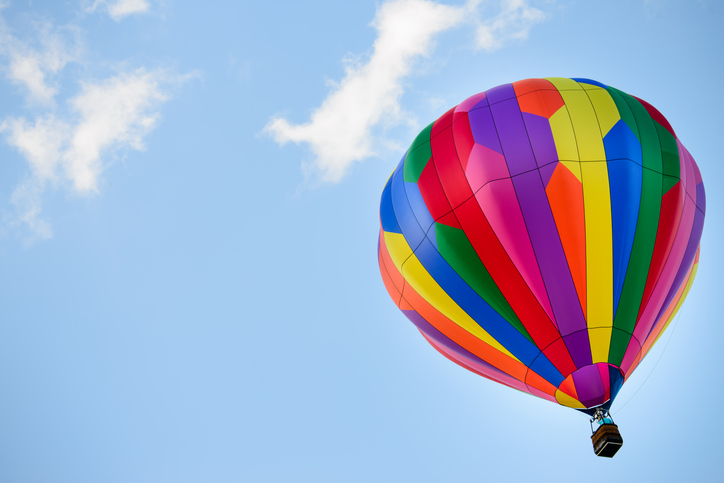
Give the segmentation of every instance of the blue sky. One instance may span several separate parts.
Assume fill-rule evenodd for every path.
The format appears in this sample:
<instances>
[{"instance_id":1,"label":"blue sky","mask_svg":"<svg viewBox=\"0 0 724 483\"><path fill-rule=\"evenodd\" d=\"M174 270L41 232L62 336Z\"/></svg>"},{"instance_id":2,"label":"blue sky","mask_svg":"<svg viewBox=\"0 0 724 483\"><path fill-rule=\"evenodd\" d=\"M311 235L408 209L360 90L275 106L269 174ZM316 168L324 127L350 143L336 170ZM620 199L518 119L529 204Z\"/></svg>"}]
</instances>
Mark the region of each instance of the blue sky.
<instances>
[{"instance_id":1,"label":"blue sky","mask_svg":"<svg viewBox=\"0 0 724 483\"><path fill-rule=\"evenodd\" d=\"M169 0L5 1L0 12L0 450L0 482L208 482L529 480L718 481L723 424L714 412L724 393L718 362L722 339L721 249L720 145L724 104L721 88L724 5L718 1L637 0L602 2L527 0L449 2L394 0L370 2L184 2ZM549 76L592 78L649 101L666 116L699 165L707 188L708 207L698 276L679 317L620 392L612 412L626 443L613 461L593 456L586 416L489 382L447 361L431 348L389 299L378 273L376 258L379 192L419 129L472 94L519 79Z\"/></svg>"}]
</instances>

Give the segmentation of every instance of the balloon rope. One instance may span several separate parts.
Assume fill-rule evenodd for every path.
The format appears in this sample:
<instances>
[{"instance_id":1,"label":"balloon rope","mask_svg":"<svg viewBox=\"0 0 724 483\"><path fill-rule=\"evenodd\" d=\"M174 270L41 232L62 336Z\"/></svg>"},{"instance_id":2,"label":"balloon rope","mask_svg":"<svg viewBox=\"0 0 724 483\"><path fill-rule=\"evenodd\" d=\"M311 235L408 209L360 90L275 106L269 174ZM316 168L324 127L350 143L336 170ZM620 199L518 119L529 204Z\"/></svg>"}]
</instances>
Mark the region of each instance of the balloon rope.
<instances>
[{"instance_id":1,"label":"balloon rope","mask_svg":"<svg viewBox=\"0 0 724 483\"><path fill-rule=\"evenodd\" d=\"M669 337L663 349L656 362L649 373L646 378L642 383L626 402L617 410L615 414L619 414L624 407L631 401L646 383L663 356L672 338L678 322L681 313L681 309L675 316L673 326L671 329ZM614 412L610 411L612 414Z\"/></svg>"}]
</instances>

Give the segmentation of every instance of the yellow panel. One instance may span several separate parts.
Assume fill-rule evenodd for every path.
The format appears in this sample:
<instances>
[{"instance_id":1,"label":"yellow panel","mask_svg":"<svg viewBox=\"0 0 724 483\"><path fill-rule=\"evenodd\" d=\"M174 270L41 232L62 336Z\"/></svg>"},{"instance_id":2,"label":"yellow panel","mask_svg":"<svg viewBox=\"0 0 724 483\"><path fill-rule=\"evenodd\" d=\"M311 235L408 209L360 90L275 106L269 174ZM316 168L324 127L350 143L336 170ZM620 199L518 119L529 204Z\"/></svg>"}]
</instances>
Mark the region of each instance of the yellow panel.
<instances>
[{"instance_id":1,"label":"yellow panel","mask_svg":"<svg viewBox=\"0 0 724 483\"><path fill-rule=\"evenodd\" d=\"M558 91L567 90L583 90L579 83L570 78L550 77L545 79L549 81L555 86Z\"/></svg>"},{"instance_id":2,"label":"yellow panel","mask_svg":"<svg viewBox=\"0 0 724 483\"><path fill-rule=\"evenodd\" d=\"M581 174L581 170L580 163L576 161L561 161L561 162L578 180L580 182L582 178Z\"/></svg>"},{"instance_id":3,"label":"yellow panel","mask_svg":"<svg viewBox=\"0 0 724 483\"><path fill-rule=\"evenodd\" d=\"M611 340L612 327L607 327L605 328L589 328L588 331L593 363L602 362L608 362L609 349Z\"/></svg>"},{"instance_id":4,"label":"yellow panel","mask_svg":"<svg viewBox=\"0 0 724 483\"><path fill-rule=\"evenodd\" d=\"M455 323L491 346L508 356L519 362L512 354L479 325L453 300L447 294L432 277L413 253L403 235L398 233L384 232L385 242L393 262L406 280L422 297L436 309Z\"/></svg>"},{"instance_id":5,"label":"yellow panel","mask_svg":"<svg viewBox=\"0 0 724 483\"><path fill-rule=\"evenodd\" d=\"M579 402L579 401L559 390L556 390L555 396L557 401L562 405L567 407L584 409L586 407Z\"/></svg>"},{"instance_id":6,"label":"yellow panel","mask_svg":"<svg viewBox=\"0 0 724 483\"><path fill-rule=\"evenodd\" d=\"M404 237L401 233L388 232L384 232L385 243L391 258L398 271L402 272L402 264L412 255L412 251Z\"/></svg>"},{"instance_id":7,"label":"yellow panel","mask_svg":"<svg viewBox=\"0 0 724 483\"><path fill-rule=\"evenodd\" d=\"M590 100L593 105L598 121L602 138L605 137L610 130L620 119L618 108L610 95L606 90L598 86L587 86L586 90Z\"/></svg>"},{"instance_id":8,"label":"yellow panel","mask_svg":"<svg viewBox=\"0 0 724 483\"><path fill-rule=\"evenodd\" d=\"M612 249L612 228L609 183L606 161L597 162L581 163L584 201L586 241L586 250L587 316L587 324L588 328L603 327L613 327L613 272ZM591 344L594 362L606 362L611 338L602 332L591 340Z\"/></svg>"},{"instance_id":9,"label":"yellow panel","mask_svg":"<svg viewBox=\"0 0 724 483\"><path fill-rule=\"evenodd\" d=\"M580 161L601 161L606 159L602 138L595 112L587 93L577 82L567 79L551 78L550 80L559 91L565 103L575 135Z\"/></svg>"},{"instance_id":10,"label":"yellow panel","mask_svg":"<svg viewBox=\"0 0 724 483\"><path fill-rule=\"evenodd\" d=\"M555 144L559 160L566 161L579 161L578 150L575 136L568 112L565 105L563 106L550 117L549 121Z\"/></svg>"}]
</instances>

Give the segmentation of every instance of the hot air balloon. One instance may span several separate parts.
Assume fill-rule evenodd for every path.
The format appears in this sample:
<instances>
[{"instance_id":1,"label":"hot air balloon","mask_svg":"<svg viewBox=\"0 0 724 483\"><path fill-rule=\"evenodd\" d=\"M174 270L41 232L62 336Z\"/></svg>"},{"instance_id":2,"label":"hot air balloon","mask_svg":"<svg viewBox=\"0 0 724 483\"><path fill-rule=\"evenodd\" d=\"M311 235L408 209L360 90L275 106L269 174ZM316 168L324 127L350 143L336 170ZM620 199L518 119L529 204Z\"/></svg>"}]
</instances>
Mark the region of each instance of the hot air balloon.
<instances>
[{"instance_id":1,"label":"hot air balloon","mask_svg":"<svg viewBox=\"0 0 724 483\"><path fill-rule=\"evenodd\" d=\"M420 132L385 185L381 198L378 260L385 287L395 303L434 348L450 360L483 377L563 406L581 410L592 416L594 450L601 456L613 456L623 442L608 412L619 390L673 319L689 291L697 270L705 210L705 194L699 169L665 117L649 103L614 88L589 79L548 78L524 80L499 86L464 100Z\"/></svg>"}]
</instances>

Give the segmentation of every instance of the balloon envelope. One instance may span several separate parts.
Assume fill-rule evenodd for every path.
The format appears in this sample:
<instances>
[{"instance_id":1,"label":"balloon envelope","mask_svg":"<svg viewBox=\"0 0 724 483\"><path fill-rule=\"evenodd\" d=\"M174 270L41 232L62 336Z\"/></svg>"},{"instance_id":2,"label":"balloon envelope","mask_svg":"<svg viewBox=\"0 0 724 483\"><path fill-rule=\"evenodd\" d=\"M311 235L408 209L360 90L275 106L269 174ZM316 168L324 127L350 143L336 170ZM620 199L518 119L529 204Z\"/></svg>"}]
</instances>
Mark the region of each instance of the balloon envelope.
<instances>
[{"instance_id":1,"label":"balloon envelope","mask_svg":"<svg viewBox=\"0 0 724 483\"><path fill-rule=\"evenodd\" d=\"M583 410L602 406L608 409L620 388L672 320L688 292L696 273L705 209L705 194L699 169L664 116L648 103L614 88L586 79L529 79L496 87L467 99L425 128L416 138L386 184L381 198L378 258L382 277L390 296L431 345L450 360L486 378L563 405Z\"/></svg>"}]
</instances>

